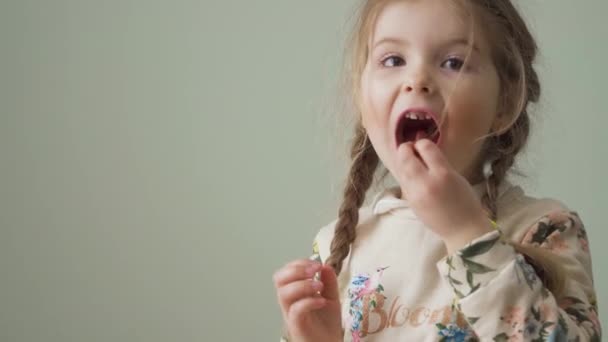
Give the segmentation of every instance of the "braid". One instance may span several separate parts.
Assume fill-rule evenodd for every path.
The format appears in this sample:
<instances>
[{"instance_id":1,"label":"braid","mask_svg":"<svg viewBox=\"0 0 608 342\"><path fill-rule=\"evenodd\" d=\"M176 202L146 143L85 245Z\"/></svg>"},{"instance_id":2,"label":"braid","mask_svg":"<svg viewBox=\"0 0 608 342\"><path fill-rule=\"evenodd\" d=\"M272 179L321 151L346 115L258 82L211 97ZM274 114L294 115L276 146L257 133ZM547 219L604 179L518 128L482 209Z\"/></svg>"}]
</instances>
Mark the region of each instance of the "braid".
<instances>
[{"instance_id":1,"label":"braid","mask_svg":"<svg viewBox=\"0 0 608 342\"><path fill-rule=\"evenodd\" d=\"M339 275L342 269L342 264L349 252L352 243L356 237L356 233L355 229L358 223L359 217L359 209L362 205L365 199L365 194L372 184L374 173L379 163L379 159L371 144L363 127L359 123L357 127L353 144L351 148L351 157L352 163L343 195L343 201L340 207L338 219L335 228L334 236L330 246L330 255L326 261L335 271L336 275Z\"/></svg>"},{"instance_id":2,"label":"braid","mask_svg":"<svg viewBox=\"0 0 608 342\"><path fill-rule=\"evenodd\" d=\"M492 220L496 220L498 215L497 208L498 192L498 188L505 177L507 172L514 163L514 158L524 145L529 131L529 118L525 109L518 118L514 126L505 133L497 137L490 141L490 149L501 155L491 163L492 174L487 179L487 189L482 198L482 203L490 213ZM512 241L508 241L518 253L523 255L528 263L533 267L540 278L544 286L548 289L559 299L564 293L565 283L565 273L558 262L553 257L551 252L535 247L518 243Z\"/></svg>"},{"instance_id":3,"label":"braid","mask_svg":"<svg viewBox=\"0 0 608 342\"><path fill-rule=\"evenodd\" d=\"M487 149L494 158L491 164L492 174L486 179L487 187L486 191L482 197L482 202L490 214L491 220L496 220L498 213L497 203L499 186L506 177L507 173L514 163L515 157L525 145L530 129L530 123L528 114L525 109L518 117L513 126L505 133L490 140Z\"/></svg>"}]
</instances>

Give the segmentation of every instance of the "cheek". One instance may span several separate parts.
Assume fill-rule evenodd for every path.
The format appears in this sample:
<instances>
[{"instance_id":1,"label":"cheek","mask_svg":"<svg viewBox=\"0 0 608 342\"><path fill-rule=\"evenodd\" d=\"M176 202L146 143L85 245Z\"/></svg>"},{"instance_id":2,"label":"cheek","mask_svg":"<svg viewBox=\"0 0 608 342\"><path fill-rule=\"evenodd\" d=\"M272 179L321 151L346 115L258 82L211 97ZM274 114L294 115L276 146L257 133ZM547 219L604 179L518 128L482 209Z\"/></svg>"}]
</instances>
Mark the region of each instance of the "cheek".
<instances>
[{"instance_id":1,"label":"cheek","mask_svg":"<svg viewBox=\"0 0 608 342\"><path fill-rule=\"evenodd\" d=\"M458 140L464 139L471 141L488 133L492 122L496 114L496 94L490 94L478 88L471 88L470 90L464 89L459 93L455 93L450 100L449 107L450 114L448 116L450 129Z\"/></svg>"},{"instance_id":2,"label":"cheek","mask_svg":"<svg viewBox=\"0 0 608 342\"><path fill-rule=\"evenodd\" d=\"M362 108L363 122L365 127L371 129L377 129L388 125L388 120L390 116L390 90L379 82L375 82L371 80L362 87Z\"/></svg>"},{"instance_id":3,"label":"cheek","mask_svg":"<svg viewBox=\"0 0 608 342\"><path fill-rule=\"evenodd\" d=\"M468 165L475 157L483 144L483 140L476 140L489 133L493 119L496 114L496 94L485 91L479 87L471 88L461 87L459 91L453 94L450 100L447 116L449 118L445 128L444 135L445 143L444 148L448 158L454 167L460 172L464 172Z\"/></svg>"},{"instance_id":4,"label":"cheek","mask_svg":"<svg viewBox=\"0 0 608 342\"><path fill-rule=\"evenodd\" d=\"M392 134L389 130L391 107L391 89L386 84L377 80L367 78L363 77L364 82L361 88L361 111L363 125L375 150L384 166L390 169L392 164L390 157L390 146L393 142L392 138Z\"/></svg>"},{"instance_id":5,"label":"cheek","mask_svg":"<svg viewBox=\"0 0 608 342\"><path fill-rule=\"evenodd\" d=\"M454 107L452 110L453 115L449 119L449 123L450 129L459 140L472 140L487 133L489 131L490 123L489 117L493 113L481 112L479 107L474 104L463 103L458 107Z\"/></svg>"}]
</instances>

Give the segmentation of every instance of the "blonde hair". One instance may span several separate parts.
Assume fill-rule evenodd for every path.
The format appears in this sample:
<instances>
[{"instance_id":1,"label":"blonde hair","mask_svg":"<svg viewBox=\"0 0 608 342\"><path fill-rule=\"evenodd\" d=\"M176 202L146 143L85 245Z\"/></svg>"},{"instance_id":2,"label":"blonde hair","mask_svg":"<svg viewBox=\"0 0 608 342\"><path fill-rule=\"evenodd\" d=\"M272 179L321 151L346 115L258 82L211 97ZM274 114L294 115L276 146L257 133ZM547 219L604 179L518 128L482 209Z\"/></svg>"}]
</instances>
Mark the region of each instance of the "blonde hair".
<instances>
[{"instance_id":1,"label":"blonde hair","mask_svg":"<svg viewBox=\"0 0 608 342\"><path fill-rule=\"evenodd\" d=\"M537 51L537 45L521 16L510 0L462 0L457 2L465 8L473 21L479 20L487 30L492 39L488 39L492 49L491 55L499 77L501 94L499 101L502 110L499 114L511 119L509 124L478 139L485 139L475 164L475 169L480 170L485 162L491 162L492 175L485 180L487 185L481 200L491 219L495 221L499 214L497 206L498 188L513 165L516 156L526 144L530 129L530 120L527 109L529 103L539 101L541 90L538 76L533 66ZM325 262L340 274L344 262L356 237L359 209L364 202L368 190L374 183L374 177L381 163L361 123L360 86L362 73L367 61L369 40L378 16L385 5L399 0L367 0L362 2L347 44L347 51L350 55L346 62L349 80L347 92L358 113L353 140L350 149L351 165L343 192L329 255ZM534 268L546 287L559 299L564 293L565 273L552 253L542 248L519 244L511 241L510 243ZM389 173L385 169L380 181ZM474 24L471 28L471 38L474 28Z\"/></svg>"}]
</instances>

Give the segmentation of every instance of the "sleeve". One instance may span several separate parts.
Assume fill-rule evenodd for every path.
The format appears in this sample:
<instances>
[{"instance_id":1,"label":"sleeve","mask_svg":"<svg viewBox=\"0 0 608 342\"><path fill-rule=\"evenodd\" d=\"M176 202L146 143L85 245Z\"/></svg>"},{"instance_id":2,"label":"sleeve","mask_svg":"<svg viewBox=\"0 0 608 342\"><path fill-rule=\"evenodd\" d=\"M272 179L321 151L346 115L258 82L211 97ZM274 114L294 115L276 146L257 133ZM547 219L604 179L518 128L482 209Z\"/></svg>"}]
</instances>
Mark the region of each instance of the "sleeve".
<instances>
[{"instance_id":1,"label":"sleeve","mask_svg":"<svg viewBox=\"0 0 608 342\"><path fill-rule=\"evenodd\" d=\"M322 261L319 250L318 239L318 235L313 239L312 248L312 253L309 258L311 260L315 260L319 262L323 262ZM284 325L282 335L280 339L280 342L289 342L288 333L287 329ZM319 273L315 274L315 280L319 278Z\"/></svg>"},{"instance_id":2,"label":"sleeve","mask_svg":"<svg viewBox=\"0 0 608 342\"><path fill-rule=\"evenodd\" d=\"M522 254L517 253L513 246L505 242L501 230L495 230L472 241L462 249L451 255L445 257L437 263L439 272L453 290L458 299L458 308L481 341L601 341L601 330L593 281L589 244L584 226L577 213L566 209L557 209L543 216L527 229L521 244L543 248L553 253L567 274L564 295L558 300L545 287L532 266Z\"/></svg>"}]
</instances>

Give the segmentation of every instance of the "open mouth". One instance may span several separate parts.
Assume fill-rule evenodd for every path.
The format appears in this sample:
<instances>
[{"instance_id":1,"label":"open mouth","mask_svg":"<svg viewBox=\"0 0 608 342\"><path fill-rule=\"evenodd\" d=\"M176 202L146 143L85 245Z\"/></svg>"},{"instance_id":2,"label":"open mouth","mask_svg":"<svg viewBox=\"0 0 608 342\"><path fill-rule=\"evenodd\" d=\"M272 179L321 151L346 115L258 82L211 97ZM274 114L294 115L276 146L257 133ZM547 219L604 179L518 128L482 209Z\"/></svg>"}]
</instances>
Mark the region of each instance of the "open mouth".
<instances>
[{"instance_id":1,"label":"open mouth","mask_svg":"<svg viewBox=\"0 0 608 342\"><path fill-rule=\"evenodd\" d=\"M397 147L404 143L411 141L414 142L426 138L437 144L441 136L434 118L421 112L406 112L399 120L397 125L396 136Z\"/></svg>"}]
</instances>

